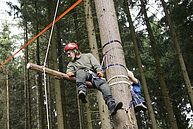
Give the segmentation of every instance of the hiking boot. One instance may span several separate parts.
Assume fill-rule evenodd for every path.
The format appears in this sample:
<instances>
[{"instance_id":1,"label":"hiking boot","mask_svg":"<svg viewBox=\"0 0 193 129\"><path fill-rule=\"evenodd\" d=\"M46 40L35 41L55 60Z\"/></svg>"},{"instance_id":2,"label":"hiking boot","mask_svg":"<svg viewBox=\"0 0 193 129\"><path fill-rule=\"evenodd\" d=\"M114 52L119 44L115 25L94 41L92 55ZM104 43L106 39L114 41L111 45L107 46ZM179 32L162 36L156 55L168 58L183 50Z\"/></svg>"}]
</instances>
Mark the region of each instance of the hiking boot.
<instances>
[{"instance_id":1,"label":"hiking boot","mask_svg":"<svg viewBox=\"0 0 193 129\"><path fill-rule=\"evenodd\" d=\"M147 107L142 103L138 104L137 104L134 109L136 113L137 112L138 112L142 110L142 111L146 111L147 109Z\"/></svg>"},{"instance_id":2,"label":"hiking boot","mask_svg":"<svg viewBox=\"0 0 193 129\"><path fill-rule=\"evenodd\" d=\"M123 103L121 102L117 102L119 103L115 103L113 106L112 110L110 110L110 112L111 116L115 115L117 112L117 110L121 109L123 105Z\"/></svg>"},{"instance_id":3,"label":"hiking boot","mask_svg":"<svg viewBox=\"0 0 193 129\"><path fill-rule=\"evenodd\" d=\"M86 93L83 91L79 91L79 98L82 102L83 103L87 103L86 97Z\"/></svg>"}]
</instances>

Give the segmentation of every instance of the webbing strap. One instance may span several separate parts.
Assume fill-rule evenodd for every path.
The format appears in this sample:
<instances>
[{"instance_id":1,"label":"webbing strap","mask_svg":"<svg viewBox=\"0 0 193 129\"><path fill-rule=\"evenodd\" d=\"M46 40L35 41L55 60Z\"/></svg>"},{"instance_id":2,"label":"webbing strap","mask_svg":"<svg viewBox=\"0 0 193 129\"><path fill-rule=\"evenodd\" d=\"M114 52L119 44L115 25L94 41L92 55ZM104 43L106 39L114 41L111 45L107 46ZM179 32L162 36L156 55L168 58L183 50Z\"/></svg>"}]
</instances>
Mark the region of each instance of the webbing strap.
<instances>
[{"instance_id":1,"label":"webbing strap","mask_svg":"<svg viewBox=\"0 0 193 129\"><path fill-rule=\"evenodd\" d=\"M115 66L119 66L123 67L127 70L126 66L122 65L124 64L114 63L116 64L109 64L108 66L101 68L104 70L102 71L106 71L109 67Z\"/></svg>"},{"instance_id":2,"label":"webbing strap","mask_svg":"<svg viewBox=\"0 0 193 129\"><path fill-rule=\"evenodd\" d=\"M117 43L121 44L122 43L118 40L112 40L104 44L102 48L103 48L108 45L112 43Z\"/></svg>"}]
</instances>

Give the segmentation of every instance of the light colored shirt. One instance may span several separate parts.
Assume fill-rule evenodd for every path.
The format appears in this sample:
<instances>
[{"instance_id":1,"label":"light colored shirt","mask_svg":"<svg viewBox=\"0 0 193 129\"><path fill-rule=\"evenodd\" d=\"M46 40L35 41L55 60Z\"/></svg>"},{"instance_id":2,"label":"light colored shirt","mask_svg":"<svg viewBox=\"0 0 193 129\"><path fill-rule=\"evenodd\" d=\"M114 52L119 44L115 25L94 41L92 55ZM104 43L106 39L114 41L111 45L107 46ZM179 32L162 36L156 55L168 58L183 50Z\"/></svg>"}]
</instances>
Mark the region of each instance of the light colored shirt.
<instances>
[{"instance_id":1,"label":"light colored shirt","mask_svg":"<svg viewBox=\"0 0 193 129\"><path fill-rule=\"evenodd\" d=\"M65 72L69 73L67 72L71 72L75 74L77 70L81 69L90 70L94 72L102 71L101 70L100 65L96 58L90 53L83 54L83 52L78 59L77 57L75 60L76 61L72 61L68 63L67 67L67 71Z\"/></svg>"}]
</instances>

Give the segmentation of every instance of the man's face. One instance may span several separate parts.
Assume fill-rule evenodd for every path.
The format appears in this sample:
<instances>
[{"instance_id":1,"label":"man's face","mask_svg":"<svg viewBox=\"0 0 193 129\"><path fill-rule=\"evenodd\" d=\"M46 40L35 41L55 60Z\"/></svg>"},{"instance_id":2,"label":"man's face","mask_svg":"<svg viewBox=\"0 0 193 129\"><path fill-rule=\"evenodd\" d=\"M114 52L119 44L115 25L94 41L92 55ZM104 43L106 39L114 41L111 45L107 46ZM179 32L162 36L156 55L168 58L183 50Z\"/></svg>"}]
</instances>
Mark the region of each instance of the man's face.
<instances>
[{"instance_id":1,"label":"man's face","mask_svg":"<svg viewBox=\"0 0 193 129\"><path fill-rule=\"evenodd\" d=\"M75 57L75 52L72 50L69 50L66 52L67 56L72 60L70 61L74 61Z\"/></svg>"}]
</instances>

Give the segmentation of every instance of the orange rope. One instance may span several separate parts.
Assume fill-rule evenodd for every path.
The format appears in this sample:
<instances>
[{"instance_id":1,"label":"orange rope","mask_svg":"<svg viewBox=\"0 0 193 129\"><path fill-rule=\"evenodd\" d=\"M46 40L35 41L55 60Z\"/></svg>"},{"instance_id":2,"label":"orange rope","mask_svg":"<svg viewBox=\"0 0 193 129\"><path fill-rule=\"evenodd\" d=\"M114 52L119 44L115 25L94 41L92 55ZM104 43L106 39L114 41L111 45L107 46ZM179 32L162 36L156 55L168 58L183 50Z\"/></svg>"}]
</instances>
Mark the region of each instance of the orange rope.
<instances>
[{"instance_id":1,"label":"orange rope","mask_svg":"<svg viewBox=\"0 0 193 129\"><path fill-rule=\"evenodd\" d=\"M67 14L69 12L73 9L80 3L81 3L82 0L79 0L75 3L65 11L59 16L56 18L56 20L51 23L47 26L40 32L30 40L17 51L11 56L0 65L0 67L4 67L2 66L9 62L12 58L15 58L13 57L21 51L21 50L25 48L30 44L41 35L45 32L54 24Z\"/></svg>"}]
</instances>

